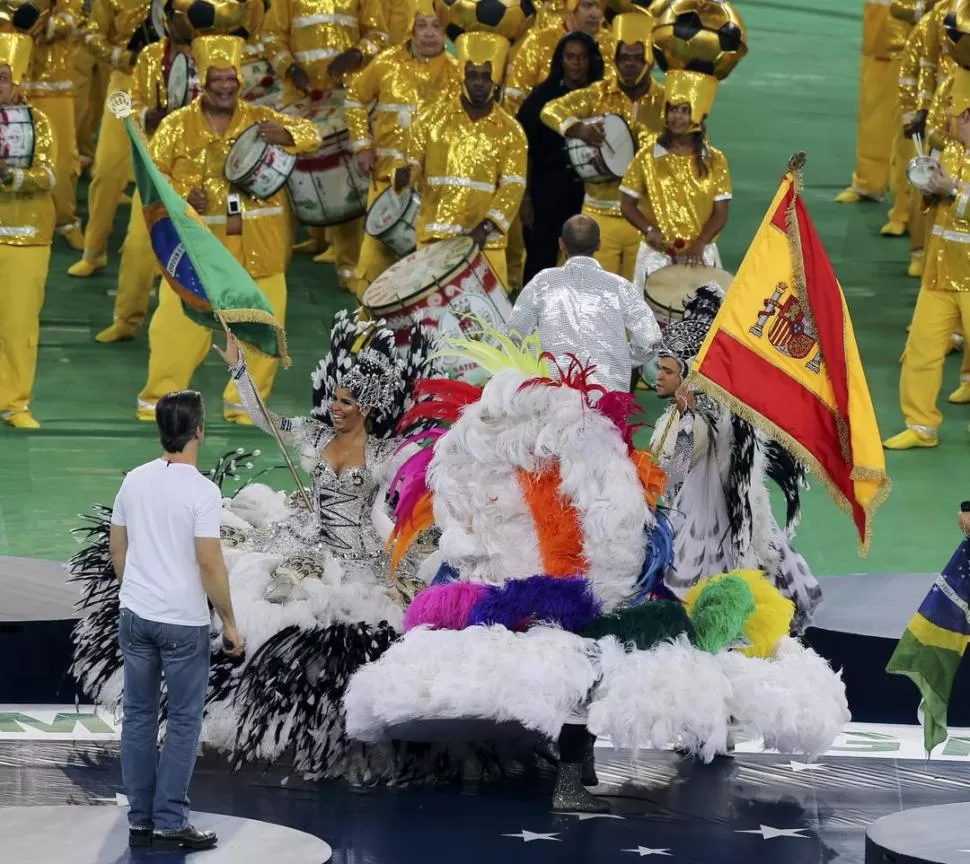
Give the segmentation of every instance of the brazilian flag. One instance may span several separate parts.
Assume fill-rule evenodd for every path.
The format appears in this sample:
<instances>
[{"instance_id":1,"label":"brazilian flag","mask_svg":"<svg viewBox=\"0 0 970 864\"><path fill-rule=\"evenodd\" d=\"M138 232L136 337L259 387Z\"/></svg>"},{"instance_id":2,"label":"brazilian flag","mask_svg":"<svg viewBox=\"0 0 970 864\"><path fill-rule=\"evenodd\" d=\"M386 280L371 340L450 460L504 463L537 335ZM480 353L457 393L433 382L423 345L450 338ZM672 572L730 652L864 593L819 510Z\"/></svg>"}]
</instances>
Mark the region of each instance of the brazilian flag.
<instances>
[{"instance_id":1,"label":"brazilian flag","mask_svg":"<svg viewBox=\"0 0 970 864\"><path fill-rule=\"evenodd\" d=\"M926 596L916 614L912 617L887 666L887 672L908 676L921 692L925 748L928 754L947 738L946 714L954 679L970 637L970 540L963 541Z\"/></svg>"},{"instance_id":2,"label":"brazilian flag","mask_svg":"<svg viewBox=\"0 0 970 864\"><path fill-rule=\"evenodd\" d=\"M274 316L273 308L252 277L211 231L192 207L178 195L154 164L138 129L129 115L124 121L132 146L134 175L153 249L164 278L181 299L184 312L192 320L204 326L221 330L223 320L240 339L268 356L279 358L285 366L290 366L284 329Z\"/></svg>"}]
</instances>

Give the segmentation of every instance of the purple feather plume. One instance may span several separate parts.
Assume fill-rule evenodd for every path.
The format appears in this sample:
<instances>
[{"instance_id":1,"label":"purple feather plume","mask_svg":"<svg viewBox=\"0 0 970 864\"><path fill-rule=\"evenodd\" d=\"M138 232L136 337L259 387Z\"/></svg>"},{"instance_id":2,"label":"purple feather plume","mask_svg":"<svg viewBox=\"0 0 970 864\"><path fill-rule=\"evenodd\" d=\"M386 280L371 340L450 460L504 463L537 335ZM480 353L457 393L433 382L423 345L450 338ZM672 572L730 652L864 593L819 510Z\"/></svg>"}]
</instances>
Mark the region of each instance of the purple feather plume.
<instances>
[{"instance_id":1,"label":"purple feather plume","mask_svg":"<svg viewBox=\"0 0 970 864\"><path fill-rule=\"evenodd\" d=\"M525 630L534 623L545 622L556 624L571 632L579 632L601 614L601 604L595 597L585 578L556 578L540 575L522 579L509 580L499 591L484 595L475 606L469 620L469 626L477 624L489 625L500 624L511 630Z\"/></svg>"},{"instance_id":2,"label":"purple feather plume","mask_svg":"<svg viewBox=\"0 0 970 864\"><path fill-rule=\"evenodd\" d=\"M405 612L404 621L404 632L423 625L429 625L435 629L461 630L467 627L472 610L487 595L499 591L496 587L479 583L456 582L430 587L419 593L412 601Z\"/></svg>"}]
</instances>

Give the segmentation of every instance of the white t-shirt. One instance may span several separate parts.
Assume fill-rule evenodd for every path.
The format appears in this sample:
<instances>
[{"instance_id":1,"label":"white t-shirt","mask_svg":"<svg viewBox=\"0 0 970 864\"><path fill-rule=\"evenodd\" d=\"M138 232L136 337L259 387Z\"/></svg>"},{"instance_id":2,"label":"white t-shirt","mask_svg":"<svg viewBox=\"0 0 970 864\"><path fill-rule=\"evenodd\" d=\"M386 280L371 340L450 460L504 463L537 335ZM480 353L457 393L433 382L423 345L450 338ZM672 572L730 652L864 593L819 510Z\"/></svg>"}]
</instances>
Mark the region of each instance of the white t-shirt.
<instances>
[{"instance_id":1,"label":"white t-shirt","mask_svg":"<svg viewBox=\"0 0 970 864\"><path fill-rule=\"evenodd\" d=\"M124 575L120 592L120 605L144 619L162 623L195 626L209 625L210 616L195 549L195 538L219 538L222 504L220 489L191 465L156 459L133 470L126 475L115 501L111 524L126 527L128 543Z\"/></svg>"}]
</instances>

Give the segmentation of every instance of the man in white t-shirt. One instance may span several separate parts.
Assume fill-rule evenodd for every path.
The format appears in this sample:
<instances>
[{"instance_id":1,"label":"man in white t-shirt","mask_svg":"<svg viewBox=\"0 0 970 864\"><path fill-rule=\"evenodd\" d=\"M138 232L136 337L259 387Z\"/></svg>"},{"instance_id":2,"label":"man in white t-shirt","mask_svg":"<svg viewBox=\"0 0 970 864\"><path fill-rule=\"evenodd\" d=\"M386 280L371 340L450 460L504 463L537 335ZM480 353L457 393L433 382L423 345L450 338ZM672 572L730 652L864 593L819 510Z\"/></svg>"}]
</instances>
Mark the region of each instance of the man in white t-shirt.
<instances>
[{"instance_id":1,"label":"man in white t-shirt","mask_svg":"<svg viewBox=\"0 0 970 864\"><path fill-rule=\"evenodd\" d=\"M157 403L156 416L164 455L127 473L114 504L109 549L120 584L119 642L124 660L124 682L121 757L124 788L129 802L129 844L161 851L209 849L217 844L216 834L195 829L189 822L188 788L197 755L208 681L210 652L209 598L223 621L223 650L239 657L244 645L236 627L220 540L222 500L219 488L197 470L197 459L204 437L205 410L201 395L193 390L167 394ZM167 729L161 754L157 752L160 692L163 672L167 689Z\"/></svg>"}]
</instances>

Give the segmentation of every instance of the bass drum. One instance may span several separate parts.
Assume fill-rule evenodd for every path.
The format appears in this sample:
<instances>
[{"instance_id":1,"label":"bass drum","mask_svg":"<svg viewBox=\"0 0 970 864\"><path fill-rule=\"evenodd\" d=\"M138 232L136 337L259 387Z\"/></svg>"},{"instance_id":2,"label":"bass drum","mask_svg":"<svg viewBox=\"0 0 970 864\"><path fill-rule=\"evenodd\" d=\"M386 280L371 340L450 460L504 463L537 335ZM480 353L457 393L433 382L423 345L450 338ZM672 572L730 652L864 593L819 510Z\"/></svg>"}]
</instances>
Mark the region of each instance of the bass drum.
<instances>
[{"instance_id":1,"label":"bass drum","mask_svg":"<svg viewBox=\"0 0 970 864\"><path fill-rule=\"evenodd\" d=\"M297 158L277 145L269 144L259 138L259 124L254 124L246 129L239 137L230 149L225 163L224 174L228 181L254 198L264 200L270 198L285 185L294 167Z\"/></svg>"},{"instance_id":2,"label":"bass drum","mask_svg":"<svg viewBox=\"0 0 970 864\"><path fill-rule=\"evenodd\" d=\"M245 101L279 110L282 103L283 83L276 75L270 63L257 52L252 56L248 56L244 59L242 67L242 83L241 96Z\"/></svg>"},{"instance_id":3,"label":"bass drum","mask_svg":"<svg viewBox=\"0 0 970 864\"><path fill-rule=\"evenodd\" d=\"M312 226L330 226L354 220L365 214L370 178L359 171L351 147L345 112L345 90L333 90L322 100L303 99L284 109L285 113L311 120L321 132L322 145L316 152L299 156L287 184L294 210L300 222Z\"/></svg>"},{"instance_id":4,"label":"bass drum","mask_svg":"<svg viewBox=\"0 0 970 864\"><path fill-rule=\"evenodd\" d=\"M513 311L504 288L491 268L484 254L469 237L461 237L440 241L417 250L390 267L370 285L364 295L362 304L374 318L383 318L395 334L397 345L402 348L409 343L413 326L425 326L437 337L456 336L466 337L481 333L480 321L492 329L503 330ZM442 357L444 374L474 383L482 383L487 376L476 364Z\"/></svg>"},{"instance_id":5,"label":"bass drum","mask_svg":"<svg viewBox=\"0 0 970 864\"><path fill-rule=\"evenodd\" d=\"M726 294L733 280L733 274L718 268L703 266L696 267L674 264L659 269L648 277L645 290L645 299L653 311L659 325L663 327L672 322L682 320L684 308L684 301L700 287L711 282L717 283Z\"/></svg>"}]
</instances>

